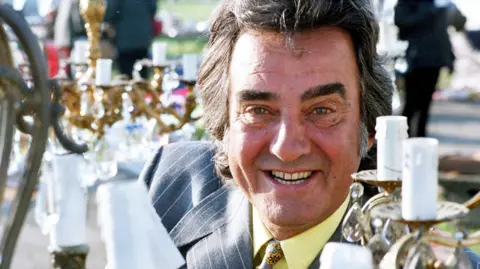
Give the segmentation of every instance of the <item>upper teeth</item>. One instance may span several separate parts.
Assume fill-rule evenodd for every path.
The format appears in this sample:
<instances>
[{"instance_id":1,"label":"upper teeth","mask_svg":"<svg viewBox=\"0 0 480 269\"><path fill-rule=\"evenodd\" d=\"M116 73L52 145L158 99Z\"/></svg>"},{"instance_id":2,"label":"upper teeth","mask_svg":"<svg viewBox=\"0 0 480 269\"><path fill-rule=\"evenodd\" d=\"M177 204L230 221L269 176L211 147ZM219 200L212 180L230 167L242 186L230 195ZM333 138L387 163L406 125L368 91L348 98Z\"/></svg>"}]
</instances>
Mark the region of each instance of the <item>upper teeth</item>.
<instances>
[{"instance_id":1,"label":"upper teeth","mask_svg":"<svg viewBox=\"0 0 480 269\"><path fill-rule=\"evenodd\" d=\"M307 178L313 173L310 171L306 172L292 173L286 173L278 171L272 171L272 173L275 177L286 180L294 180Z\"/></svg>"}]
</instances>

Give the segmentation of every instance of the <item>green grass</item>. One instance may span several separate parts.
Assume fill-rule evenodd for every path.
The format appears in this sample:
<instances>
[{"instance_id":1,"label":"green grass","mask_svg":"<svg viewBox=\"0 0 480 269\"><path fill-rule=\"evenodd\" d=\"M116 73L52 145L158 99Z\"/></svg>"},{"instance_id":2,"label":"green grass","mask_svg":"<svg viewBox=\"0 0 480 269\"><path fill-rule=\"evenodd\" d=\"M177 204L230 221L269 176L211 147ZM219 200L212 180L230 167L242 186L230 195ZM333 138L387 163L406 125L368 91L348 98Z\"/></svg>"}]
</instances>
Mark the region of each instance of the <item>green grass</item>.
<instances>
[{"instance_id":1,"label":"green grass","mask_svg":"<svg viewBox=\"0 0 480 269\"><path fill-rule=\"evenodd\" d=\"M208 21L211 14L218 2L218 0L207 0L203 1L195 0L177 0L176 2L172 2L164 0L158 0L158 6L159 10L163 10L170 11L180 19L183 20ZM156 39L159 41L168 42L167 56L170 58L177 58L186 53L201 53L208 39L203 35L197 36L179 37L171 38L167 36L162 36Z\"/></svg>"},{"instance_id":2,"label":"green grass","mask_svg":"<svg viewBox=\"0 0 480 269\"><path fill-rule=\"evenodd\" d=\"M178 58L182 55L186 53L194 53L198 54L201 53L206 44L208 40L206 36L197 36L177 38L171 38L166 36L162 36L158 38L157 37L157 41L162 41L168 43L167 52L167 56L170 58Z\"/></svg>"},{"instance_id":3,"label":"green grass","mask_svg":"<svg viewBox=\"0 0 480 269\"><path fill-rule=\"evenodd\" d=\"M189 20L202 21L206 21L210 18L211 13L216 6L219 1L213 0L207 1L189 0L179 1L176 3L169 3L168 1L164 1L160 0L158 3L159 10L166 10L170 11L181 19Z\"/></svg>"}]
</instances>

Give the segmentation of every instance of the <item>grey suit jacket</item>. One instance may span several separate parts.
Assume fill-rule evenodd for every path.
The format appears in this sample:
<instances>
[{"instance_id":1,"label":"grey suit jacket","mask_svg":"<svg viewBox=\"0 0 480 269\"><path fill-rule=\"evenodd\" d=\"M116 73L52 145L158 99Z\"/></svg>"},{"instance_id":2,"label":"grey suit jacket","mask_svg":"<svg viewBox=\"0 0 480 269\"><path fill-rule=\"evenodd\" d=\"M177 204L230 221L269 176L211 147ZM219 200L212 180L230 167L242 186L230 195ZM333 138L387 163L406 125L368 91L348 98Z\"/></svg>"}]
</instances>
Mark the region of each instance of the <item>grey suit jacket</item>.
<instances>
[{"instance_id":1,"label":"grey suit jacket","mask_svg":"<svg viewBox=\"0 0 480 269\"><path fill-rule=\"evenodd\" d=\"M214 164L212 158L214 154L212 142L188 142L171 144L160 148L147 165L140 177L149 187L149 194L153 204L163 223L177 246L186 260L186 268L211 269L223 268L236 269L253 269L253 256L251 218L249 201L238 188L229 184L223 184L219 177L215 173ZM339 228L329 241L341 241L341 235ZM318 256L308 268L319 268Z\"/></svg>"}]
</instances>

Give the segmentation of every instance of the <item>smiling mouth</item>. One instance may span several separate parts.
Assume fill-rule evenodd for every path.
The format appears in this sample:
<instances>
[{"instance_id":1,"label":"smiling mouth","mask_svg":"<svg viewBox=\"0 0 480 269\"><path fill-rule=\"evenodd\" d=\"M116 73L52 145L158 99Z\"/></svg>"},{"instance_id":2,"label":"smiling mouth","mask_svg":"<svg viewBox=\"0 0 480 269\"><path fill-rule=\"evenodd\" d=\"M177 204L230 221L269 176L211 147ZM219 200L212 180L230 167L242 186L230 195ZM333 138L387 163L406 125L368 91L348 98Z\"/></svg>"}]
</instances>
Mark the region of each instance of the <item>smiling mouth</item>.
<instances>
[{"instance_id":1,"label":"smiling mouth","mask_svg":"<svg viewBox=\"0 0 480 269\"><path fill-rule=\"evenodd\" d=\"M277 182L281 184L290 185L300 184L305 182L312 177L312 175L316 172L314 171L309 171L293 173L287 173L279 171L269 171L270 176Z\"/></svg>"}]
</instances>

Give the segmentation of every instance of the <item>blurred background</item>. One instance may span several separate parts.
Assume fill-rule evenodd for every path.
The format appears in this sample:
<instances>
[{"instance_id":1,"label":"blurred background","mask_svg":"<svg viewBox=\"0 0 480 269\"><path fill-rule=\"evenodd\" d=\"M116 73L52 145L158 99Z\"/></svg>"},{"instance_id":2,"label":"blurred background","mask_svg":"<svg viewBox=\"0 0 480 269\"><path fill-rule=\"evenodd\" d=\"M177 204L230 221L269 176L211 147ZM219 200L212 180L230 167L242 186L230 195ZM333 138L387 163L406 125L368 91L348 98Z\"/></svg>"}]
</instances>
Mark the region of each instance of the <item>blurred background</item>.
<instances>
[{"instance_id":1,"label":"blurred background","mask_svg":"<svg viewBox=\"0 0 480 269\"><path fill-rule=\"evenodd\" d=\"M480 190L480 0L453 0L448 4L450 12L449 19L451 23L447 30L455 59L450 67L441 67L433 94L426 127L429 136L440 140L440 182L443 187L442 196L449 200L464 202ZM152 57L151 44L156 41L167 42L167 58L172 61L178 60L186 53L198 54L201 59L207 39L210 16L218 2L217 0L160 0L152 4L155 10L152 22L147 22L147 28L153 28L154 33L153 40L147 40L138 44L125 44L131 41L120 41L119 32L136 31L142 25L115 26L115 10L111 11L112 20L107 19L102 31L102 55L114 60L114 73L118 74L123 73L122 60L131 58L132 62L143 57ZM78 0L3 0L10 4L25 17L38 37L49 65L49 75L54 78L65 66L64 60L70 58L74 41L86 39L86 34L78 8ZM394 114L402 114L405 106L405 78L409 67L407 54L408 42L398 39L399 30L395 24L394 15L396 0L375 0L381 31L381 36L378 46L379 53L386 56L388 60L387 66L398 87L393 100ZM19 242L15 259L12 268L48 268L49 260L47 248L49 238L43 235L35 222L33 212L28 218ZM88 237L91 248L88 260L88 268L101 268L105 263L105 253L96 222L96 212L93 197L88 204ZM119 168L117 178L137 178L145 160L141 159ZM463 223L469 228L476 229L480 228L480 211ZM194 135L189 135L188 139L208 139L200 123L195 125ZM20 64L25 57L12 38L12 47L16 62ZM171 86L173 92L184 90L184 85L174 80ZM183 71L181 66L173 68L172 77L181 75ZM15 183L10 186L12 195L15 191ZM125 63L133 69L133 64ZM178 135L183 139L187 139L184 135ZM116 0L108 0L109 4ZM6 202L4 210L9 206ZM480 248L475 250L480 253Z\"/></svg>"}]
</instances>

